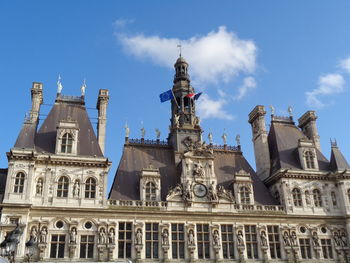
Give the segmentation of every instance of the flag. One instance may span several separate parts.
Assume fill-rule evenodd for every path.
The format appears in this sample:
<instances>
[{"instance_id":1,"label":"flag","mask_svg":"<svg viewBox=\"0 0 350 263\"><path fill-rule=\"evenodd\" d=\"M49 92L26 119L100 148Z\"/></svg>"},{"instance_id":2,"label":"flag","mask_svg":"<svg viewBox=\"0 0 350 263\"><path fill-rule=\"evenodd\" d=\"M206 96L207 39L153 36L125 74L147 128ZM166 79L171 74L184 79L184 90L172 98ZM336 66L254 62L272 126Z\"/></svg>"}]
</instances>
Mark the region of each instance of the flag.
<instances>
[{"instance_id":1,"label":"flag","mask_svg":"<svg viewBox=\"0 0 350 263\"><path fill-rule=\"evenodd\" d=\"M201 96L202 92L195 94L194 99L195 100L196 100Z\"/></svg>"},{"instance_id":2,"label":"flag","mask_svg":"<svg viewBox=\"0 0 350 263\"><path fill-rule=\"evenodd\" d=\"M190 93L187 95L186 96L186 97L190 98L194 98L192 99L196 100L201 96L202 92L198 93Z\"/></svg>"},{"instance_id":3,"label":"flag","mask_svg":"<svg viewBox=\"0 0 350 263\"><path fill-rule=\"evenodd\" d=\"M174 97L172 91L173 90L169 90L159 95L160 99L160 100L162 103L169 100L174 99Z\"/></svg>"}]
</instances>

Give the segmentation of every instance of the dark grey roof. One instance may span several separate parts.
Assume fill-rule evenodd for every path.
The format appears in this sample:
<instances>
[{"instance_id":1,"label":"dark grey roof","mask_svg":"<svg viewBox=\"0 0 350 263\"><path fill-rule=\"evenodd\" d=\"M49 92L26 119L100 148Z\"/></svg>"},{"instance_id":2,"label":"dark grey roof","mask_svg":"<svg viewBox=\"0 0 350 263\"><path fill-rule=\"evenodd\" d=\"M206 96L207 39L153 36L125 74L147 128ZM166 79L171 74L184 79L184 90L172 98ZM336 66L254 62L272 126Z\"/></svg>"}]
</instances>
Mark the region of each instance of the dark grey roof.
<instances>
[{"instance_id":1,"label":"dark grey roof","mask_svg":"<svg viewBox=\"0 0 350 263\"><path fill-rule=\"evenodd\" d=\"M84 105L67 100L67 101L60 100L56 102L35 136L35 147L38 152L55 153L57 129L59 121L68 120L77 121L79 129L78 137L77 155L94 156L102 157L103 155L100 148L95 134Z\"/></svg>"},{"instance_id":2,"label":"dark grey roof","mask_svg":"<svg viewBox=\"0 0 350 263\"><path fill-rule=\"evenodd\" d=\"M125 145L120 163L116 173L112 187L109 196L110 199L125 200L140 200L140 192L139 185L141 170L150 166L150 164L155 168L159 168L161 177L161 198L165 201L169 189L180 183L181 168L175 166L174 152L172 148L168 147L153 145ZM270 195L268 190L265 186L259 179L251 167L240 152L226 151L214 151L214 159L215 173L218 180L218 184L223 186L229 190L234 178L234 174L242 169L248 172L252 175L255 198L256 202L262 204L277 204L276 200Z\"/></svg>"},{"instance_id":3,"label":"dark grey roof","mask_svg":"<svg viewBox=\"0 0 350 263\"><path fill-rule=\"evenodd\" d=\"M337 171L341 170L350 169L350 167L348 163L343 155L337 146L333 145L331 149L331 155L330 162L330 166L333 171Z\"/></svg>"},{"instance_id":4,"label":"dark grey roof","mask_svg":"<svg viewBox=\"0 0 350 263\"><path fill-rule=\"evenodd\" d=\"M36 131L37 125L36 123L31 123L26 121L23 125L23 126L19 134L15 143L14 147L19 148L33 149L34 151L35 146L34 144Z\"/></svg>"},{"instance_id":5,"label":"dark grey roof","mask_svg":"<svg viewBox=\"0 0 350 263\"><path fill-rule=\"evenodd\" d=\"M0 169L0 203L2 203L5 191L7 177L8 169Z\"/></svg>"},{"instance_id":6,"label":"dark grey roof","mask_svg":"<svg viewBox=\"0 0 350 263\"><path fill-rule=\"evenodd\" d=\"M302 132L302 131L298 129L292 121L276 121L272 120L268 138L271 162L271 174L281 168L290 169L302 169L301 164L299 159L298 148L298 140L306 137ZM320 171L330 171L330 163L322 153L318 150L316 150L317 154L317 159Z\"/></svg>"}]
</instances>

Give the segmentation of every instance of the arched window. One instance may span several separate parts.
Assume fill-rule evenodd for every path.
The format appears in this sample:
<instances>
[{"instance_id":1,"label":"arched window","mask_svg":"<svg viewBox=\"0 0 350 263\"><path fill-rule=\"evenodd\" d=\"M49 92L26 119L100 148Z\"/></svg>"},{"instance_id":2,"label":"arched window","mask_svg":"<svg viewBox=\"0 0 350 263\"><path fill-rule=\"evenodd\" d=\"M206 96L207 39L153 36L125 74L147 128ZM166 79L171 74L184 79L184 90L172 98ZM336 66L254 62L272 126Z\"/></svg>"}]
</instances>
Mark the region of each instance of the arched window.
<instances>
[{"instance_id":1,"label":"arched window","mask_svg":"<svg viewBox=\"0 0 350 263\"><path fill-rule=\"evenodd\" d=\"M315 157L312 151L306 151L305 153L305 157L306 167L309 169L315 169Z\"/></svg>"},{"instance_id":2,"label":"arched window","mask_svg":"<svg viewBox=\"0 0 350 263\"><path fill-rule=\"evenodd\" d=\"M313 190L313 195L314 203L315 207L322 207L322 199L321 195L320 190L316 189Z\"/></svg>"},{"instance_id":3,"label":"arched window","mask_svg":"<svg viewBox=\"0 0 350 263\"><path fill-rule=\"evenodd\" d=\"M148 182L147 184L146 182L145 193L145 199L148 200L156 200L156 187L154 183L152 182Z\"/></svg>"},{"instance_id":4,"label":"arched window","mask_svg":"<svg viewBox=\"0 0 350 263\"><path fill-rule=\"evenodd\" d=\"M250 192L248 188L244 186L240 188L240 195L241 203L244 204L250 204Z\"/></svg>"},{"instance_id":5,"label":"arched window","mask_svg":"<svg viewBox=\"0 0 350 263\"><path fill-rule=\"evenodd\" d=\"M85 198L95 198L96 196L96 180L93 178L91 177L87 179L85 185Z\"/></svg>"},{"instance_id":6,"label":"arched window","mask_svg":"<svg viewBox=\"0 0 350 263\"><path fill-rule=\"evenodd\" d=\"M14 193L23 193L25 177L25 174L22 172L18 172L20 173L17 173L15 177L14 188Z\"/></svg>"},{"instance_id":7,"label":"arched window","mask_svg":"<svg viewBox=\"0 0 350 263\"><path fill-rule=\"evenodd\" d=\"M62 136L61 147L61 152L64 153L72 153L73 139L72 135L70 133L66 133Z\"/></svg>"},{"instance_id":8,"label":"arched window","mask_svg":"<svg viewBox=\"0 0 350 263\"><path fill-rule=\"evenodd\" d=\"M59 178L58 182L57 193L57 197L68 197L69 181L69 179L65 176L63 176Z\"/></svg>"},{"instance_id":9,"label":"arched window","mask_svg":"<svg viewBox=\"0 0 350 263\"><path fill-rule=\"evenodd\" d=\"M295 187L292 191L293 200L294 206L299 207L303 206L302 205L302 199L300 189L296 188Z\"/></svg>"}]
</instances>

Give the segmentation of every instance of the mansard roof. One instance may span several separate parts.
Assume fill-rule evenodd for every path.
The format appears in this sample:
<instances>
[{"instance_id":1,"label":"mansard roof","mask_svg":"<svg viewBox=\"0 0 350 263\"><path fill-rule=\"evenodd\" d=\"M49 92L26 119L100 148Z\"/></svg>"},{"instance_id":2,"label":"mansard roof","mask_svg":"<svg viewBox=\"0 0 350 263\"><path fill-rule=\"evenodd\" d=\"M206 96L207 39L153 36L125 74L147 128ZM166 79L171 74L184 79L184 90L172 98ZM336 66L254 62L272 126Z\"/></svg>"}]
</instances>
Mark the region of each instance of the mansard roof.
<instances>
[{"instance_id":1,"label":"mansard roof","mask_svg":"<svg viewBox=\"0 0 350 263\"><path fill-rule=\"evenodd\" d=\"M161 199L165 201L169 190L180 183L181 173L181 166L176 166L175 163L174 151L169 145L125 144L121 160L119 164L109 196L110 199L125 200L140 200L140 191L139 186L141 170L148 167L159 168L161 179ZM277 204L276 200L270 195L268 190L258 177L240 151L234 151L214 150L214 167L218 185L222 185L227 189L232 189L232 185L235 173L242 169L251 174L253 183L255 202L266 205L273 205Z\"/></svg>"},{"instance_id":2,"label":"mansard roof","mask_svg":"<svg viewBox=\"0 0 350 263\"><path fill-rule=\"evenodd\" d=\"M335 171L350 169L350 167L348 163L338 147L334 144L333 143L331 150L331 154L330 165L332 170Z\"/></svg>"},{"instance_id":3,"label":"mansard roof","mask_svg":"<svg viewBox=\"0 0 350 263\"><path fill-rule=\"evenodd\" d=\"M32 148L39 152L42 152L54 154L56 145L57 128L60 121L69 120L77 122L79 128L77 150L78 155L103 157L103 156L91 123L86 110L83 99L80 97L69 97L61 96L56 99L56 101L51 110L38 131L36 131L36 124L25 123L21 131L15 144L15 148Z\"/></svg>"},{"instance_id":4,"label":"mansard roof","mask_svg":"<svg viewBox=\"0 0 350 263\"><path fill-rule=\"evenodd\" d=\"M272 174L279 169L294 169L301 170L302 168L299 158L298 149L298 140L306 137L301 130L296 126L292 119L288 118L284 118L274 117L271 122L270 130L268 136L269 149L270 153L271 165L271 174ZM322 153L317 149L316 150L317 159L320 171L330 171L330 163Z\"/></svg>"}]
</instances>

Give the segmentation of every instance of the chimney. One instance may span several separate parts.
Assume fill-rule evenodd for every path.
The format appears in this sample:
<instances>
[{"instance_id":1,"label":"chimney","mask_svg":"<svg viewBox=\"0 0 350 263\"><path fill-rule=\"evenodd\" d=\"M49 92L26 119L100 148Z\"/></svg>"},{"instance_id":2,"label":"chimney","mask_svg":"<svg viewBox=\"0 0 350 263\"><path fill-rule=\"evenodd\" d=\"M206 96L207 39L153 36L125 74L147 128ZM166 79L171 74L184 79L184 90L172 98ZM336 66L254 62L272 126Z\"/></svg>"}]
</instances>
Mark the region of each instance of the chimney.
<instances>
[{"instance_id":1,"label":"chimney","mask_svg":"<svg viewBox=\"0 0 350 263\"><path fill-rule=\"evenodd\" d=\"M254 147L255 158L257 174L262 181L268 177L270 173L270 158L269 147L267 137L267 133L265 123L265 116L266 112L263 105L258 105L250 112L248 121L252 127L252 132Z\"/></svg>"},{"instance_id":2,"label":"chimney","mask_svg":"<svg viewBox=\"0 0 350 263\"><path fill-rule=\"evenodd\" d=\"M299 123L299 127L302 131L308 138L314 142L316 148L320 151L321 151L320 141L320 137L319 137L316 125L317 115L316 117L315 111L308 111L300 117L298 121Z\"/></svg>"},{"instance_id":3,"label":"chimney","mask_svg":"<svg viewBox=\"0 0 350 263\"><path fill-rule=\"evenodd\" d=\"M38 82L33 82L31 90L31 95L32 105L29 118L29 122L32 123L38 123L39 117L40 107L43 102L43 84Z\"/></svg>"},{"instance_id":4,"label":"chimney","mask_svg":"<svg viewBox=\"0 0 350 263\"><path fill-rule=\"evenodd\" d=\"M106 127L107 115L106 117L107 112L107 108L109 97L109 93L107 89L100 89L99 92L97 104L96 109L97 107L98 113L97 136L98 142L100 146L100 148L103 154L104 154L105 148L105 139Z\"/></svg>"}]
</instances>

